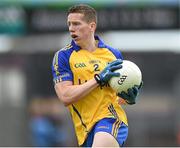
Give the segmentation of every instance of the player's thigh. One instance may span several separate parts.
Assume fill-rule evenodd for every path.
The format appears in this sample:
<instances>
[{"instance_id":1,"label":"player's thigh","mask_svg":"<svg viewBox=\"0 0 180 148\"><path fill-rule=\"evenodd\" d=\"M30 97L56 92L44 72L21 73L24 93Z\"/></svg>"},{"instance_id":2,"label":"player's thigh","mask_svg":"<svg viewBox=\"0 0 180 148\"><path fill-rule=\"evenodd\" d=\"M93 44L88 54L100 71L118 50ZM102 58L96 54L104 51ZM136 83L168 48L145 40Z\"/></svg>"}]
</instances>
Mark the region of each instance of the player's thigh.
<instances>
[{"instance_id":1,"label":"player's thigh","mask_svg":"<svg viewBox=\"0 0 180 148\"><path fill-rule=\"evenodd\" d=\"M94 137L93 143L92 147L119 147L119 145L116 139L110 134L106 132L97 132Z\"/></svg>"}]
</instances>

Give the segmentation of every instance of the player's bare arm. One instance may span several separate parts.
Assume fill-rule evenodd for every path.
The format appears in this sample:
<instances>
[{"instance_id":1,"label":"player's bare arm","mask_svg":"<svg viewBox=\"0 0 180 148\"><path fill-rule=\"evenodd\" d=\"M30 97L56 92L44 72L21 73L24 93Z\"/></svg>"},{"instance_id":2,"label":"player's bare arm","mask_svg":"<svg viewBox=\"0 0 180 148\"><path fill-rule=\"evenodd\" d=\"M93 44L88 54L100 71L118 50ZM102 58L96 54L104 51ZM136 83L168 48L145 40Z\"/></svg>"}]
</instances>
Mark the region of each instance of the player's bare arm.
<instances>
[{"instance_id":1,"label":"player's bare arm","mask_svg":"<svg viewBox=\"0 0 180 148\"><path fill-rule=\"evenodd\" d=\"M98 86L98 85L95 79L92 79L88 81L87 82L80 85L73 85L72 81L63 81L56 84L55 85L55 90L57 94L59 99L62 101L65 106L67 106L75 102L76 102L82 98L90 92L95 88Z\"/></svg>"}]
</instances>

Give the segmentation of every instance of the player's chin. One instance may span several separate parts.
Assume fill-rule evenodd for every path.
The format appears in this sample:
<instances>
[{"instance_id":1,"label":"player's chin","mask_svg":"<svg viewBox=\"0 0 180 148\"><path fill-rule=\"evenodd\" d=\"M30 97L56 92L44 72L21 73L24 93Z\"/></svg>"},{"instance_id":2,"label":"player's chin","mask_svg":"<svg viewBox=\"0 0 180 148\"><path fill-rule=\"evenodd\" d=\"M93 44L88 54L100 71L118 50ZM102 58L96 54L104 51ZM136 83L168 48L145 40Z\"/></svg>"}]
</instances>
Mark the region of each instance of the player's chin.
<instances>
[{"instance_id":1,"label":"player's chin","mask_svg":"<svg viewBox=\"0 0 180 148\"><path fill-rule=\"evenodd\" d=\"M81 40L77 38L76 38L74 39L73 39L76 44L79 45L81 42Z\"/></svg>"}]
</instances>

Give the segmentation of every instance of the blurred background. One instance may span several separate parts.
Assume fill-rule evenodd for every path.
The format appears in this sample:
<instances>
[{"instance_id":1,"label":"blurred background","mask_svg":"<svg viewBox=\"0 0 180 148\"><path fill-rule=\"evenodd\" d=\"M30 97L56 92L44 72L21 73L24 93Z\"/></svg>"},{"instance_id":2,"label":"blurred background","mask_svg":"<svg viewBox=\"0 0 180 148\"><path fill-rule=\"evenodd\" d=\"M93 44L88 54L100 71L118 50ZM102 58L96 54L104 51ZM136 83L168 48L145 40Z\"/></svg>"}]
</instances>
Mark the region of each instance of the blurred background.
<instances>
[{"instance_id":1,"label":"blurred background","mask_svg":"<svg viewBox=\"0 0 180 148\"><path fill-rule=\"evenodd\" d=\"M51 71L51 65L53 56L56 51L63 47L71 41L68 32L66 24L66 12L69 7L75 4L84 3L91 5L98 11L98 23L97 34L109 45L121 50L125 58L136 63L142 70L144 85L137 104L132 106L123 106L127 113L129 121L129 136L125 146L180 146L180 0L1 0L0 3L0 146L77 146L77 143L69 112L61 103L57 98L54 90Z\"/></svg>"}]
</instances>

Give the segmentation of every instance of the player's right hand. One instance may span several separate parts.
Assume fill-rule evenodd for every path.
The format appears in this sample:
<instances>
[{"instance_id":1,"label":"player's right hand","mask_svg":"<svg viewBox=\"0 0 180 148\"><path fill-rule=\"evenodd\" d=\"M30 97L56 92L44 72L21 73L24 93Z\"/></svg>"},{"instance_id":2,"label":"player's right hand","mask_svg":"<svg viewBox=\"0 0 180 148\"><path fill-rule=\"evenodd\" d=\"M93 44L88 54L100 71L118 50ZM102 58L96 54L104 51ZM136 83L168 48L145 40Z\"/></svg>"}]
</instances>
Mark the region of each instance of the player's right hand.
<instances>
[{"instance_id":1,"label":"player's right hand","mask_svg":"<svg viewBox=\"0 0 180 148\"><path fill-rule=\"evenodd\" d=\"M120 59L118 59L108 64L104 69L105 70L102 70L99 74L95 74L94 77L97 82L100 86L102 86L106 85L111 78L115 76L116 77L120 76L120 74L118 73L113 72L118 69L121 69L122 67L122 65L120 65L124 62Z\"/></svg>"}]
</instances>

